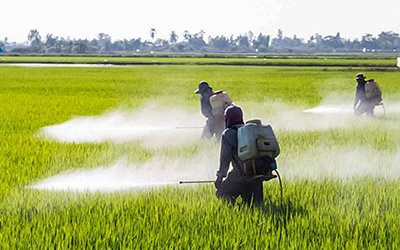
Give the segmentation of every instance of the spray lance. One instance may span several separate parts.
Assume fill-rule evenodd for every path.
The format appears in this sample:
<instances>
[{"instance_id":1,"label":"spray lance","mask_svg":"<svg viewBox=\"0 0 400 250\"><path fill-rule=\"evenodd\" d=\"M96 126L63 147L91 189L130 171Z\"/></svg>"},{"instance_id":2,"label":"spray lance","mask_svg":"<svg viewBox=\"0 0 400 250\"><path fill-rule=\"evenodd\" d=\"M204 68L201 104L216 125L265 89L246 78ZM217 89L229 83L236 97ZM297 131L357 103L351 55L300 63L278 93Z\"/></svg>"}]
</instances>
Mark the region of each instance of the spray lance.
<instances>
[{"instance_id":1,"label":"spray lance","mask_svg":"<svg viewBox=\"0 0 400 250\"><path fill-rule=\"evenodd\" d=\"M282 181L280 175L276 168L272 170L270 165L271 174L267 175L261 175L255 176L251 179L254 180L258 178L263 179L263 181L268 181L277 177L278 177L279 182L280 186L280 197L281 205L283 200L283 196ZM185 181L181 180L180 182L179 180L179 184L197 184L210 183L214 183L214 180L191 180ZM272 175L272 171L275 172L276 175Z\"/></svg>"},{"instance_id":2,"label":"spray lance","mask_svg":"<svg viewBox=\"0 0 400 250\"><path fill-rule=\"evenodd\" d=\"M188 126L186 127L182 126L184 127L175 127L175 129L202 129L205 127L195 126Z\"/></svg>"},{"instance_id":3,"label":"spray lance","mask_svg":"<svg viewBox=\"0 0 400 250\"><path fill-rule=\"evenodd\" d=\"M282 181L279 172L277 171L277 167L275 159L280 153L280 147L272 128L270 125L263 125L259 119L255 119L247 121L245 126L240 127L238 130L238 156L244 163L244 172L245 178L249 181L253 181L257 180L268 181L277 177L280 185L280 200L282 205L283 197ZM190 181L180 181L179 184L213 183L213 180L192 180Z\"/></svg>"},{"instance_id":4,"label":"spray lance","mask_svg":"<svg viewBox=\"0 0 400 250\"><path fill-rule=\"evenodd\" d=\"M215 181L211 180L199 180L185 181L181 181L183 180L179 181L179 184L193 184L208 183L212 183Z\"/></svg>"}]
</instances>

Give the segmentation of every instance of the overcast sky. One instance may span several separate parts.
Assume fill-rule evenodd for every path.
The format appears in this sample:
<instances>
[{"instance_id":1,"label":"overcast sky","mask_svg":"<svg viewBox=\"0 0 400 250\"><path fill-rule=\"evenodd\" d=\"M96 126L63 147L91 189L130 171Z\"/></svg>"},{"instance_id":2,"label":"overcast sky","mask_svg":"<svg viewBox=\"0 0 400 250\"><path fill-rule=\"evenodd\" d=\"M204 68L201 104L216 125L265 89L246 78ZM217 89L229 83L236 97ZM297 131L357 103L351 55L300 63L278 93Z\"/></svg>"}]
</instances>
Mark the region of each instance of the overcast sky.
<instances>
[{"instance_id":1,"label":"overcast sky","mask_svg":"<svg viewBox=\"0 0 400 250\"><path fill-rule=\"evenodd\" d=\"M201 30L205 31L205 37L221 35L240 35L252 31L256 36L260 33L276 37L278 29L282 30L284 36L292 37L296 35L307 40L312 35L316 33L323 35L335 35L339 31L342 38L359 38L368 33L376 36L383 31L392 31L400 34L400 0L394 0L294 0L204 0L200 1L182 0L155 0L151 1L117 0L108 1L102 0L70 0L66 1L48 0L6 0L1 3L0 26L0 41L7 37L9 41L26 41L30 29L37 29L43 38L49 33L60 37L76 39L95 39L99 33L105 33L111 36L113 41L120 39L142 38L142 40L150 39L150 28L156 29L156 37L165 39L169 39L169 35L173 30L182 38L182 34L186 29L193 35Z\"/></svg>"}]
</instances>

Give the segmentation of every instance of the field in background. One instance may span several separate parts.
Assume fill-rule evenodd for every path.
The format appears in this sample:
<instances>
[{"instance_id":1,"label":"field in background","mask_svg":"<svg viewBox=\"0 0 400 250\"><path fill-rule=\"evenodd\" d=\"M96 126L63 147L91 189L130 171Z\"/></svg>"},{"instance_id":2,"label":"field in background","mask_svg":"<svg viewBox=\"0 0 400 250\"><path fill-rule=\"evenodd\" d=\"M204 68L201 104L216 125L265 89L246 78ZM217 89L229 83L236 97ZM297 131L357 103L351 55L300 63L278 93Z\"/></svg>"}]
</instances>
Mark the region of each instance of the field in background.
<instances>
[{"instance_id":1,"label":"field in background","mask_svg":"<svg viewBox=\"0 0 400 250\"><path fill-rule=\"evenodd\" d=\"M303 55L291 54L239 54L235 55L229 54L150 54L135 53L131 55L96 55L74 56L47 56L39 55L35 56L5 55L0 58L0 64L19 63L24 63L31 64L35 63L62 64L94 64L106 66L121 65L219 65L232 65L255 66L316 66L320 67L325 66L333 67L335 66L352 68L357 67L374 67L373 70L384 71L397 71L397 58L395 54L339 54L339 53Z\"/></svg>"},{"instance_id":2,"label":"field in background","mask_svg":"<svg viewBox=\"0 0 400 250\"><path fill-rule=\"evenodd\" d=\"M1 129L0 226L0 244L4 249L83 248L139 249L166 248L219 249L264 249L269 248L292 249L393 249L400 244L399 222L400 192L399 175L399 123L400 115L398 73L396 69L385 71L366 67L266 67L250 66L192 65L148 65L128 67L87 67L81 68L0 66ZM156 185L172 175L196 179L202 176L201 168L208 170L206 177L213 177L218 166L218 145L211 141L200 141L196 129L186 136L192 138L182 144L162 143L163 134L152 137L145 137L116 143L111 139L94 142L72 143L45 139L37 134L45 127L64 123L78 117L105 117L109 114L133 114L139 110L151 113L144 122L153 125L167 121L175 115L186 124L200 120L198 96L193 93L199 80L207 80L214 88L228 91L235 103L243 107L246 119L260 118L274 127L281 145L281 154L278 158L278 169L283 177L284 197L280 204L278 181L265 183L266 209L253 211L241 206L229 207L215 198L213 185ZM117 167L116 171L146 172L146 167L151 168L152 177L157 176L157 182L149 189L100 192L47 191L26 188L35 183L67 171L93 170L118 163L122 157L127 162L125 167ZM354 76L360 71L378 82L383 90L386 114L377 106L377 120L355 119L351 114L355 85ZM302 110L328 106L339 107L340 113L306 113Z\"/></svg>"}]
</instances>

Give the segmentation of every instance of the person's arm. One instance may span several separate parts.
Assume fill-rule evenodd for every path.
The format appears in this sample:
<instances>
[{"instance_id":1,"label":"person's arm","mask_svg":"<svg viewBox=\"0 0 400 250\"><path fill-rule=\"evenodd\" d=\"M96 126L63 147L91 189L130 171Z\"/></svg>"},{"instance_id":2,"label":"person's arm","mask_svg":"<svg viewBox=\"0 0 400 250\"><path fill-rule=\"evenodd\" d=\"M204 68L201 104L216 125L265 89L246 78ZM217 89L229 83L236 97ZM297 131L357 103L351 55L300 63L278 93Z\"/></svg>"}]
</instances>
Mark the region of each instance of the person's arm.
<instances>
[{"instance_id":1,"label":"person's arm","mask_svg":"<svg viewBox=\"0 0 400 250\"><path fill-rule=\"evenodd\" d=\"M360 89L358 88L356 88L355 100L354 102L353 109L355 109L361 98L360 97Z\"/></svg>"},{"instance_id":2,"label":"person's arm","mask_svg":"<svg viewBox=\"0 0 400 250\"><path fill-rule=\"evenodd\" d=\"M225 134L223 134L221 138L221 142L220 161L219 169L217 172L217 177L219 178L223 178L227 176L227 173L229 169L230 164L232 160L232 145L230 145L227 139Z\"/></svg>"},{"instance_id":3,"label":"person's arm","mask_svg":"<svg viewBox=\"0 0 400 250\"><path fill-rule=\"evenodd\" d=\"M212 115L212 108L209 101L209 97L203 96L202 96L200 100L201 106L201 111L203 115L207 118L211 117Z\"/></svg>"}]
</instances>

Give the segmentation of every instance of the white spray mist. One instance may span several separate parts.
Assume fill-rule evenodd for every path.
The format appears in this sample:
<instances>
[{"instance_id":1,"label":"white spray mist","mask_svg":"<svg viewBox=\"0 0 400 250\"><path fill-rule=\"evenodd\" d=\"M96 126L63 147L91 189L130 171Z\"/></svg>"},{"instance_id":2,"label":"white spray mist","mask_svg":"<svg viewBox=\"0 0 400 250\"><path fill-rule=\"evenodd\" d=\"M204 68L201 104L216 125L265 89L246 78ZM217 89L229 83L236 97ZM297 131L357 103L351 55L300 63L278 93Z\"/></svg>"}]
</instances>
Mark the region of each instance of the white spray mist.
<instances>
[{"instance_id":1,"label":"white spray mist","mask_svg":"<svg viewBox=\"0 0 400 250\"><path fill-rule=\"evenodd\" d=\"M156 107L156 105L148 105L134 112L110 111L100 116L84 117L76 117L64 123L43 128L40 132L46 138L63 142L73 142L77 143L110 141L120 143L140 139L146 148L161 148L173 145L183 146L194 143L199 139L204 119L199 113L194 114L181 110ZM101 166L96 169L85 169L63 173L31 185L31 188L42 189L84 191L95 191L110 192L147 187L156 187L172 184L178 184L180 180L213 180L218 166L219 147L215 146L201 153L193 159L181 158L170 159L163 155L159 155L143 164L133 164L122 158L109 166ZM278 157L278 169L284 179L302 178L317 179L326 177L341 178L371 176L390 177L398 178L400 174L397 165L400 159L400 154L393 154L366 147L351 146L328 148L317 144L314 148L298 157L288 158L283 155ZM258 117L247 117L248 119L259 118L265 123L271 124L275 131L315 131L347 127L356 125L360 122L348 110L349 102L345 105L341 100L338 105L331 101L325 102L319 106L305 111L279 103L270 104L273 111L267 114L261 109L252 110L251 114ZM393 116L400 112L400 103L391 103L386 106L386 111Z\"/></svg>"}]
</instances>

